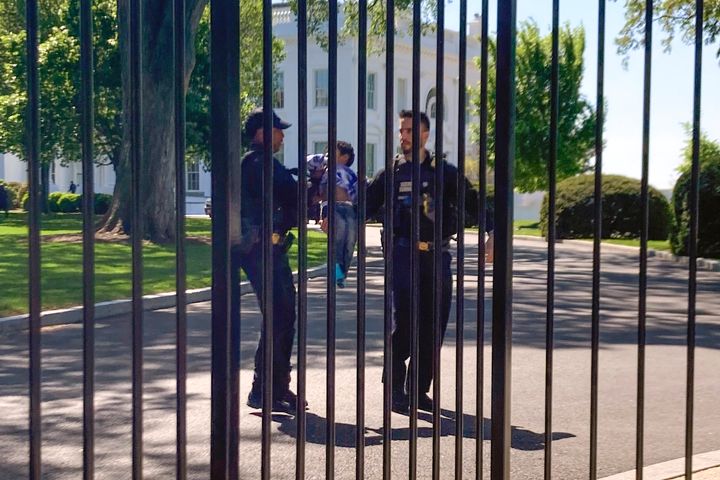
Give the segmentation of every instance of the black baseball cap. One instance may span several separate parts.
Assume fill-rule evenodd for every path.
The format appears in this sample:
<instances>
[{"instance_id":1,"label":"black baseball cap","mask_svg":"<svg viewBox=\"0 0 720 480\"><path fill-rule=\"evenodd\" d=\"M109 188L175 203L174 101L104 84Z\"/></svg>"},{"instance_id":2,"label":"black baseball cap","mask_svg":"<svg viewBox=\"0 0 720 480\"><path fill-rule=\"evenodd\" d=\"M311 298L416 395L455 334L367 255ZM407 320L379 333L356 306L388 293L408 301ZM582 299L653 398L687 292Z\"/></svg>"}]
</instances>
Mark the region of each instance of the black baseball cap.
<instances>
[{"instance_id":1,"label":"black baseball cap","mask_svg":"<svg viewBox=\"0 0 720 480\"><path fill-rule=\"evenodd\" d=\"M254 136L257 130L263 127L263 108L257 108L251 112L245 122L244 129L245 134L248 139L252 139ZM272 127L279 129L285 129L290 128L291 124L283 120L273 111L272 113L273 117Z\"/></svg>"}]
</instances>

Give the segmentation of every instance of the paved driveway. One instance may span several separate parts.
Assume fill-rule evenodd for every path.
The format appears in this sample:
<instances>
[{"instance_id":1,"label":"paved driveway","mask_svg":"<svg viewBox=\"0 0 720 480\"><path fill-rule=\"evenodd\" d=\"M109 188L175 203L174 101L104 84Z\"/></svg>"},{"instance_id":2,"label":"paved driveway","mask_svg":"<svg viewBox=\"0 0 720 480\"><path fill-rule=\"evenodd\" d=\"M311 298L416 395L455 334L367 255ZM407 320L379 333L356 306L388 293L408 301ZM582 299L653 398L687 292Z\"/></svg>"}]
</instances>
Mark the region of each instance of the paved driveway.
<instances>
[{"instance_id":1,"label":"paved driveway","mask_svg":"<svg viewBox=\"0 0 720 480\"><path fill-rule=\"evenodd\" d=\"M587 479L589 456L591 245L563 244L558 246L553 465L555 479ZM634 468L637 350L637 253L607 248L603 254L598 467L600 477ZM683 456L685 398L687 274L683 267L651 258L649 268L646 437L646 465ZM543 405L545 342L545 243L516 239L513 342L512 479L541 479L543 464ZM82 330L79 324L43 329L43 463L46 479L81 479L82 445ZM97 368L96 383L96 479L130 479L131 389L130 318L118 317L100 321L96 331ZM147 313L145 333L145 475L153 479L174 478L174 315L172 310ZM720 362L720 274L700 271L699 278L695 414L695 452L720 450L719 368ZM27 334L21 332L0 337L0 479L14 480L27 477ZM190 478L207 479L209 462L210 304L189 306L188 448ZM336 478L353 478L355 457L355 285L353 272L347 288L338 292L337 325L337 413ZM325 284L322 278L311 281L309 297L307 478L325 478ZM369 265L367 298L366 478L382 478L382 392L379 380L382 366L382 262ZM467 478L474 478L476 350L476 268L467 267L465 320L463 470ZM442 356L442 478L450 478L454 467L456 322L454 309ZM273 424L273 478L294 478L295 420L278 414ZM243 404L241 411L241 478L259 478L260 417ZM248 391L260 317L253 295L243 297L241 396L243 401ZM407 478L408 418L393 413L393 470L396 478ZM432 427L429 415L420 413L419 477L429 479ZM485 364L484 465L488 474L490 365ZM478 250L468 247L468 258L475 263ZM490 346L484 346L485 357L490 359ZM491 289L489 272L485 284Z\"/></svg>"}]
</instances>

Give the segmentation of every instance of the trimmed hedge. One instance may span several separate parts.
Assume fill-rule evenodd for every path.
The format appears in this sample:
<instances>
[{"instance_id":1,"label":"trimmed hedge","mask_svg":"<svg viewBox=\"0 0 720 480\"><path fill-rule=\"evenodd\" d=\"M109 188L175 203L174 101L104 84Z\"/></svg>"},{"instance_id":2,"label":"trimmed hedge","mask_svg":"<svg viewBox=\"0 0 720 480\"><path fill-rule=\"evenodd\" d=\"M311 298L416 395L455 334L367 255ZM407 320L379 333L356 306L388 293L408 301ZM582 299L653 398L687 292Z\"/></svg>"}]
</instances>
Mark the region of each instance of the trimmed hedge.
<instances>
[{"instance_id":1,"label":"trimmed hedge","mask_svg":"<svg viewBox=\"0 0 720 480\"><path fill-rule=\"evenodd\" d=\"M26 193L28 188L27 183L19 182L11 182L0 180L0 183L4 184L8 197L10 204L10 208L13 209L21 208L23 199Z\"/></svg>"},{"instance_id":2,"label":"trimmed hedge","mask_svg":"<svg viewBox=\"0 0 720 480\"><path fill-rule=\"evenodd\" d=\"M720 204L720 163L708 162L701 165L699 180L698 252L699 257L720 258ZM691 174L687 172L682 174L676 182L673 192L674 221L671 230L670 242L673 253L677 255L688 255L690 213L689 198L691 179Z\"/></svg>"},{"instance_id":3,"label":"trimmed hedge","mask_svg":"<svg viewBox=\"0 0 720 480\"><path fill-rule=\"evenodd\" d=\"M59 201L64 194L63 192L53 192L48 195L48 207L49 211L55 213L60 212Z\"/></svg>"},{"instance_id":4,"label":"trimmed hedge","mask_svg":"<svg viewBox=\"0 0 720 480\"><path fill-rule=\"evenodd\" d=\"M58 204L59 212L65 213L69 213L76 212L80 211L81 203L81 194L63 193L60 197L57 204Z\"/></svg>"},{"instance_id":5,"label":"trimmed hedge","mask_svg":"<svg viewBox=\"0 0 720 480\"><path fill-rule=\"evenodd\" d=\"M109 194L96 193L94 196L94 214L99 215L104 215L109 209L112 202L113 196Z\"/></svg>"},{"instance_id":6,"label":"trimmed hedge","mask_svg":"<svg viewBox=\"0 0 720 480\"><path fill-rule=\"evenodd\" d=\"M604 175L602 179L602 238L639 238L642 223L641 214L641 181L618 175ZM595 179L593 173L565 179L557 184L556 221L556 233L558 239L569 238L588 238L593 236L594 200L594 185ZM649 187L649 240L666 240L669 234L671 218L669 201L657 189ZM548 215L548 197L546 193L542 203L540 227L543 235L547 237Z\"/></svg>"}]
</instances>

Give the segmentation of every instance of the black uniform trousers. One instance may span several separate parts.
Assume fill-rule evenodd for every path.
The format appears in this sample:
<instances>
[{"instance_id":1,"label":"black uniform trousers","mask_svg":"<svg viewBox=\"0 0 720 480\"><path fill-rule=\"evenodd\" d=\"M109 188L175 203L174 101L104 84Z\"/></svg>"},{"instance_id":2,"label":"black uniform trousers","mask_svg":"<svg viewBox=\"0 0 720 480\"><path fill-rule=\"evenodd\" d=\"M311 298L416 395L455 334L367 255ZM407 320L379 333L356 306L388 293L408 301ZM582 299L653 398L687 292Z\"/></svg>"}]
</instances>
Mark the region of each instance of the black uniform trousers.
<instances>
[{"instance_id":1,"label":"black uniform trousers","mask_svg":"<svg viewBox=\"0 0 720 480\"><path fill-rule=\"evenodd\" d=\"M411 313L412 309L411 298L412 287L411 278L411 250L408 239L398 239L394 242L393 275L393 295L394 317L392 335L392 376L393 390L397 391L402 390L405 384L408 370L405 362L411 357ZM429 392L433 378L432 363L433 365L434 295L435 282L434 271L434 251L419 251L419 335L418 392ZM442 254L442 270L439 276L443 283L441 300L441 344L444 337L449 317L452 292L451 255L446 249Z\"/></svg>"},{"instance_id":2,"label":"black uniform trousers","mask_svg":"<svg viewBox=\"0 0 720 480\"><path fill-rule=\"evenodd\" d=\"M296 292L287 254L283 245L274 245L272 248L273 254L273 393L274 397L281 395L288 390L290 381L292 344L294 340L296 315L295 310ZM233 255L234 264L231 270L232 284L239 290L239 270L237 266L242 267L255 292L262 311L263 279L262 256L262 243L258 242L246 253ZM264 323L261 327L261 335L255 355L255 380L257 387L261 387L263 376L263 358L265 335ZM231 310L233 322L233 328L239 328L240 298L238 290L238 295L233 295ZM239 350L239 344L232 347Z\"/></svg>"}]
</instances>

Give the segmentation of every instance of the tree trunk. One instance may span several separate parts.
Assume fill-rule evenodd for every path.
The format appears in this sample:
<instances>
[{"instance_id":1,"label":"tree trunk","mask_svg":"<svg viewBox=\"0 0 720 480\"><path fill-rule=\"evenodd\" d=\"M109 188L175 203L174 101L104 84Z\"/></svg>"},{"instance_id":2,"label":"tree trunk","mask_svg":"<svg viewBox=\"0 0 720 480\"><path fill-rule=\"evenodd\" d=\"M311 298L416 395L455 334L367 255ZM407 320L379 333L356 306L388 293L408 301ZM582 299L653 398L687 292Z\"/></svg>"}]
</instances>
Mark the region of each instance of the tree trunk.
<instances>
[{"instance_id":1,"label":"tree trunk","mask_svg":"<svg viewBox=\"0 0 720 480\"><path fill-rule=\"evenodd\" d=\"M157 243L167 243L175 240L175 211L174 102L173 38L172 26L173 20L173 0L148 0L143 3L142 47L143 57L142 68L143 122L142 135L143 145L139 180L140 184L141 228L144 238ZM123 139L118 158L113 202L100 230L128 234L132 233L131 216L132 196L130 162L130 93L129 62L130 58L129 39L129 0L118 0L119 47L122 65L123 111ZM208 0L187 0L186 28L185 77L184 90L187 94L190 76L195 64L195 50L194 41L201 14Z\"/></svg>"}]
</instances>

